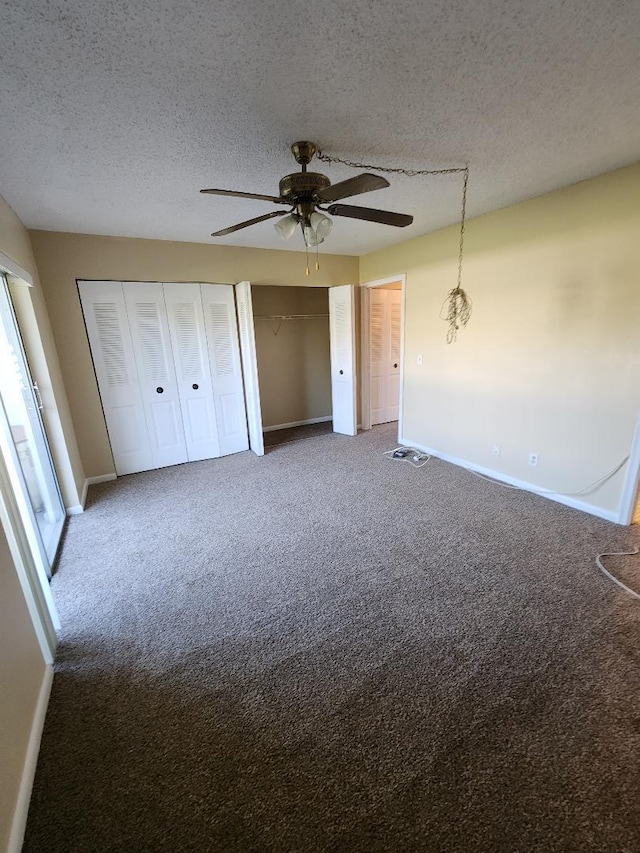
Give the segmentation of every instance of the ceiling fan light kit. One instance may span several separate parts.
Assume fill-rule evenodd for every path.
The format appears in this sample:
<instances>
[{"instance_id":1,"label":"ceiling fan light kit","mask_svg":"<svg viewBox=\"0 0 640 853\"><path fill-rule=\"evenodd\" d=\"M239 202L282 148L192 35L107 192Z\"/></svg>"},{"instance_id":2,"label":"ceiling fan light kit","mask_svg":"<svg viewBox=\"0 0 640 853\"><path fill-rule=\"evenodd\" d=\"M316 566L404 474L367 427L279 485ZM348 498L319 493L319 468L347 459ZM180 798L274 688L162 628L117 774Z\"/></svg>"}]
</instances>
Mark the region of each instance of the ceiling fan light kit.
<instances>
[{"instance_id":1,"label":"ceiling fan light kit","mask_svg":"<svg viewBox=\"0 0 640 853\"><path fill-rule=\"evenodd\" d=\"M388 187L390 181L377 174L365 172L332 185L328 177L320 173L306 171L314 156L325 163L337 163L351 167L404 175L409 177L456 174L463 174L462 210L461 214L457 286L450 291L443 305L441 316L448 324L447 343L455 342L458 329L466 325L471 315L471 301L461 286L466 206L466 197L469 174L469 166L430 170L414 170L373 166L329 156L320 151L314 143L309 141L298 141L291 145L292 153L302 170L285 176L279 181L279 196L213 188L201 189L200 193L246 198L290 206L290 210L280 210L265 214L212 233L212 237L220 237L275 217L282 217L274 226L282 240L289 240L300 225L307 254L306 274L309 275L308 249L318 247L331 232L333 225L330 215L374 222L395 227L407 227L414 221L411 215L335 202L360 194ZM320 265L316 259L316 270Z\"/></svg>"}]
</instances>

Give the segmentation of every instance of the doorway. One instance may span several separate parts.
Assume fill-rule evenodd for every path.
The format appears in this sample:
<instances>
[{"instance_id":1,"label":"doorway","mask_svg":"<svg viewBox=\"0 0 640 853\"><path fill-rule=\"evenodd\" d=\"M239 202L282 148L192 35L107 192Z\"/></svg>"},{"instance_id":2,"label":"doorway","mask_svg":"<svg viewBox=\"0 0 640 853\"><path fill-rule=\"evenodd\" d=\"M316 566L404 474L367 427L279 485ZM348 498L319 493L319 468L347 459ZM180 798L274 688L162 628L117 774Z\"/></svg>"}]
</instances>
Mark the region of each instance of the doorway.
<instances>
[{"instance_id":1,"label":"doorway","mask_svg":"<svg viewBox=\"0 0 640 853\"><path fill-rule=\"evenodd\" d=\"M398 421L398 435L401 435L404 308L404 290L407 276L403 274L365 283L361 287L361 346L362 378L361 393L362 425L365 430L376 424Z\"/></svg>"},{"instance_id":2,"label":"doorway","mask_svg":"<svg viewBox=\"0 0 640 853\"><path fill-rule=\"evenodd\" d=\"M300 431L299 437L331 431L353 436L357 433L355 351L355 288L351 285L315 288L271 285L252 285L247 281L235 286L251 450L262 456L265 446L273 446L272 432L286 432L285 441L295 440L296 431Z\"/></svg>"},{"instance_id":3,"label":"doorway","mask_svg":"<svg viewBox=\"0 0 640 853\"><path fill-rule=\"evenodd\" d=\"M252 298L264 441L266 447L298 440L331 430L332 413L331 388L329 310L328 288L263 285L252 285Z\"/></svg>"}]
</instances>

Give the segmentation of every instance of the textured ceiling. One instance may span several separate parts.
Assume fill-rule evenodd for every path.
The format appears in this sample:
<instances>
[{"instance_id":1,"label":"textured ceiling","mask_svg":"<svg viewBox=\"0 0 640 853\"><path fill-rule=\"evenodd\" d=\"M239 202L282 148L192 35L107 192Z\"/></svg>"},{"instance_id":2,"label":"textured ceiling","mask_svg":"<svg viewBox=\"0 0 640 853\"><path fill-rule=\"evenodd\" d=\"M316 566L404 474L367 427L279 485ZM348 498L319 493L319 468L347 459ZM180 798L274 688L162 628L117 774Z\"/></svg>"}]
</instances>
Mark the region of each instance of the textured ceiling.
<instances>
[{"instance_id":1,"label":"textured ceiling","mask_svg":"<svg viewBox=\"0 0 640 853\"><path fill-rule=\"evenodd\" d=\"M270 203L199 195L202 186L276 194L280 176L299 169L288 150L293 140L312 139L328 154L369 163L418 169L470 165L468 212L473 216L636 161L640 147L640 3L636 0L444 0L390 3L386 0L324 0L318 3L269 0L4 0L0 38L0 192L30 228L267 247L301 249L300 234L284 245L269 221L222 239L209 238L210 232L275 209ZM357 255L449 224L459 217L461 178L455 177L391 177L392 187L353 199L353 203L414 214L414 224L405 230L338 218L324 250ZM346 167L315 163L334 183L356 173Z\"/></svg>"}]
</instances>

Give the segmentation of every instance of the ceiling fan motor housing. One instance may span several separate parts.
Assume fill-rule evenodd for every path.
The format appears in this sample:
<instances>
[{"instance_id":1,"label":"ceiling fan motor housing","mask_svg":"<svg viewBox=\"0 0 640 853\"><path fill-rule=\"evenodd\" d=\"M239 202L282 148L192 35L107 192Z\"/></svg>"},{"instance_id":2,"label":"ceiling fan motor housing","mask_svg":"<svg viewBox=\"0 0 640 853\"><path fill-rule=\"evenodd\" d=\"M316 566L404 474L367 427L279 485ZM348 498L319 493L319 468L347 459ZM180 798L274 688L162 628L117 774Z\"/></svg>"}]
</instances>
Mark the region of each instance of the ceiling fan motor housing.
<instances>
[{"instance_id":1,"label":"ceiling fan motor housing","mask_svg":"<svg viewBox=\"0 0 640 853\"><path fill-rule=\"evenodd\" d=\"M310 200L316 192L330 186L331 182L326 176L319 173L307 172L301 172L287 175L280 180L279 185L280 196L293 204L299 201Z\"/></svg>"}]
</instances>

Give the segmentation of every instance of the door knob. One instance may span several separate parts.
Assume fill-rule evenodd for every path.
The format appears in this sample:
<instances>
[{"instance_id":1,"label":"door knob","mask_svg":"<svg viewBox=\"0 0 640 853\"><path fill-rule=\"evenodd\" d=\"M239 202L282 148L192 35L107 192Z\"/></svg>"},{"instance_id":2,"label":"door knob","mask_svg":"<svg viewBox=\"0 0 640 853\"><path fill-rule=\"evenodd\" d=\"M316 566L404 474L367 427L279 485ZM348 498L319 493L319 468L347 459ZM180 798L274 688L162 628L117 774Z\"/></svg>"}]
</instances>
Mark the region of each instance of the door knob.
<instances>
[{"instance_id":1,"label":"door knob","mask_svg":"<svg viewBox=\"0 0 640 853\"><path fill-rule=\"evenodd\" d=\"M398 364L396 363L393 364L394 368L397 368L398 366Z\"/></svg>"},{"instance_id":2,"label":"door knob","mask_svg":"<svg viewBox=\"0 0 640 853\"><path fill-rule=\"evenodd\" d=\"M340 368L339 374L342 375L344 374L344 371L341 369Z\"/></svg>"},{"instance_id":3,"label":"door knob","mask_svg":"<svg viewBox=\"0 0 640 853\"><path fill-rule=\"evenodd\" d=\"M197 383L193 383L195 384L192 384L192 389L194 390L198 390L199 386Z\"/></svg>"},{"instance_id":4,"label":"door knob","mask_svg":"<svg viewBox=\"0 0 640 853\"><path fill-rule=\"evenodd\" d=\"M159 394L162 394L164 390L163 387L159 386L156 388L156 392Z\"/></svg>"}]
</instances>

